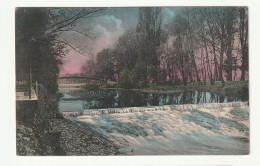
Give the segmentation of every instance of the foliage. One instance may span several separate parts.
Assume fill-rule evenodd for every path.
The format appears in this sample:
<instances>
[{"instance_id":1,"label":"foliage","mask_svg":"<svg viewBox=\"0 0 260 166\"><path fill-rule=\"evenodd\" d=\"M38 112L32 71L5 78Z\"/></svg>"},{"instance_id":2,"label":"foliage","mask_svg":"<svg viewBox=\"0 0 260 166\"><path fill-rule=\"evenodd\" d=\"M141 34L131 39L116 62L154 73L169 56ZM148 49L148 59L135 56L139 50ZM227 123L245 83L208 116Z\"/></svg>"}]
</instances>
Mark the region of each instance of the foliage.
<instances>
[{"instance_id":1,"label":"foliage","mask_svg":"<svg viewBox=\"0 0 260 166\"><path fill-rule=\"evenodd\" d=\"M60 40L59 37L62 32L70 31L74 31L73 27L79 19L86 18L94 17L99 15L99 11L103 10L100 8L73 8L69 9L65 8L17 8L15 14L16 18L15 27L16 38L15 42L16 50L16 71L17 75L22 74L29 74L31 69L32 77L32 82L36 81L41 84L51 93L55 94L58 91L57 78L61 64L61 58L66 55L67 49L69 47L76 51L78 51L68 43Z\"/></svg>"},{"instance_id":2,"label":"foliage","mask_svg":"<svg viewBox=\"0 0 260 166\"><path fill-rule=\"evenodd\" d=\"M106 80L110 79L113 80L114 78L114 72L115 74L114 67L114 59L113 54L110 49L104 49L103 51L97 54L97 59L96 70L97 74Z\"/></svg>"},{"instance_id":3,"label":"foliage","mask_svg":"<svg viewBox=\"0 0 260 166\"><path fill-rule=\"evenodd\" d=\"M131 74L132 74L128 68L124 68L120 73L119 78L119 86L124 88L129 89L133 87L131 78Z\"/></svg>"},{"instance_id":4,"label":"foliage","mask_svg":"<svg viewBox=\"0 0 260 166\"><path fill-rule=\"evenodd\" d=\"M131 76L130 74L131 78L132 84L134 87L139 87L139 84L141 87L140 82L144 81L145 83L146 81L145 77L146 75L146 71L145 64L147 63L140 58L139 57L134 67L131 72ZM142 82L141 84L143 84Z\"/></svg>"},{"instance_id":5,"label":"foliage","mask_svg":"<svg viewBox=\"0 0 260 166\"><path fill-rule=\"evenodd\" d=\"M85 88L85 90L90 91L95 91L99 89L99 86L96 84L87 84Z\"/></svg>"},{"instance_id":6,"label":"foliage","mask_svg":"<svg viewBox=\"0 0 260 166\"><path fill-rule=\"evenodd\" d=\"M16 11L16 70L17 74L24 73L29 73L31 68L33 82L37 81L42 84L52 93L56 93L57 89L57 75L59 71L59 66L61 63L60 59L63 54L64 45L54 42L56 35L52 34L47 35L45 34L47 27L46 27L49 23L48 17L48 13L45 9L25 8L18 8Z\"/></svg>"},{"instance_id":7,"label":"foliage","mask_svg":"<svg viewBox=\"0 0 260 166\"><path fill-rule=\"evenodd\" d=\"M98 54L97 62L99 74L105 79L112 78L118 79L122 82L121 75L125 77L126 69L129 70L128 77L130 86L137 88L140 87L139 83L147 84L148 82L152 82L156 84L172 84L174 85L182 83L185 87L190 83L196 83L200 86L205 85L209 81L212 86L218 81L221 81L223 88L224 84L224 80L232 81L240 79L243 80L247 79L248 69L248 12L246 7L202 7L198 8L183 8L168 23L163 23L162 8L140 8L137 27L127 31L120 37L114 48L109 50L105 49Z\"/></svg>"},{"instance_id":8,"label":"foliage","mask_svg":"<svg viewBox=\"0 0 260 166\"><path fill-rule=\"evenodd\" d=\"M90 60L88 60L86 64L81 67L81 72L87 74L93 74L95 70L95 67L93 55Z\"/></svg>"}]
</instances>

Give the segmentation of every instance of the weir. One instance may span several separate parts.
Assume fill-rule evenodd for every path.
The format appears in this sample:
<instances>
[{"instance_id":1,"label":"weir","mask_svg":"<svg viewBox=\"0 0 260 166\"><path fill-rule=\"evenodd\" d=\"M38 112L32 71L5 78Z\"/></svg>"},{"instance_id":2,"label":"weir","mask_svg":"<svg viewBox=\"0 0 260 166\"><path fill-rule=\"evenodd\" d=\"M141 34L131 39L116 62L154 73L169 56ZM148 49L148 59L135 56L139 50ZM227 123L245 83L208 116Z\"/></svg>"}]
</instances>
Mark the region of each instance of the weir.
<instances>
[{"instance_id":1,"label":"weir","mask_svg":"<svg viewBox=\"0 0 260 166\"><path fill-rule=\"evenodd\" d=\"M98 115L110 114L121 113L129 113L136 112L155 111L159 111L174 110L178 110L183 111L197 109L201 108L214 109L218 110L223 108L226 107L237 107L248 106L249 104L249 102L232 102L228 103L213 103L193 104L173 105L156 106L138 107L114 108L98 109L87 110L84 110L76 112L62 112L62 113L64 117L68 117L70 116L75 117L83 115L93 115L91 116Z\"/></svg>"}]
</instances>

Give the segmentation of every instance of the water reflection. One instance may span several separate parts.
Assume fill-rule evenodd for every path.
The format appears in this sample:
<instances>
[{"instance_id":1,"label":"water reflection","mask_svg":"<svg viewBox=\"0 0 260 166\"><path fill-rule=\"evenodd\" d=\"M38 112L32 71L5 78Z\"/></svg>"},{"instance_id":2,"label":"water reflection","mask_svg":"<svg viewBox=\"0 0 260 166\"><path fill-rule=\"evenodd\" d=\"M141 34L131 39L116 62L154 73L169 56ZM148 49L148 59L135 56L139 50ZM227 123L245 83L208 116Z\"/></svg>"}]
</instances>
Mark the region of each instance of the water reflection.
<instances>
[{"instance_id":1,"label":"water reflection","mask_svg":"<svg viewBox=\"0 0 260 166\"><path fill-rule=\"evenodd\" d=\"M216 103L246 101L238 96L239 97L230 96L226 96L219 94L207 92L195 91L186 91L178 93L163 94L149 93L141 92L126 90L111 90L101 91L103 90L89 92L78 90L61 90L60 92L64 94L64 96L60 102L60 105L64 109L62 106L64 103L72 105L80 102L74 102L80 100L81 102L82 109L87 109L110 108L133 107L151 106L155 106L177 104L190 104L211 103Z\"/></svg>"}]
</instances>

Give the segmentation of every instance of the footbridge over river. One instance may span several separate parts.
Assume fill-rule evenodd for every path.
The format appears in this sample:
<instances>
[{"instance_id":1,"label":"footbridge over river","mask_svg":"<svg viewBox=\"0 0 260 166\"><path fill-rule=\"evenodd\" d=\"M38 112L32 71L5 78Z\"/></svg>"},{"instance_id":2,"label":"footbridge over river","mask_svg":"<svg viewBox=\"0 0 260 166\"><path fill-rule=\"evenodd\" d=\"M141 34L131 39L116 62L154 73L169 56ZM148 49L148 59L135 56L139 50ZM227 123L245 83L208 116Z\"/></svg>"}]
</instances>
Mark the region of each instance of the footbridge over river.
<instances>
[{"instance_id":1,"label":"footbridge over river","mask_svg":"<svg viewBox=\"0 0 260 166\"><path fill-rule=\"evenodd\" d=\"M81 74L83 75L68 75L60 76L58 79L58 84L60 89L66 89L81 88L88 84L100 84L104 83L104 80L95 76L91 75Z\"/></svg>"}]
</instances>

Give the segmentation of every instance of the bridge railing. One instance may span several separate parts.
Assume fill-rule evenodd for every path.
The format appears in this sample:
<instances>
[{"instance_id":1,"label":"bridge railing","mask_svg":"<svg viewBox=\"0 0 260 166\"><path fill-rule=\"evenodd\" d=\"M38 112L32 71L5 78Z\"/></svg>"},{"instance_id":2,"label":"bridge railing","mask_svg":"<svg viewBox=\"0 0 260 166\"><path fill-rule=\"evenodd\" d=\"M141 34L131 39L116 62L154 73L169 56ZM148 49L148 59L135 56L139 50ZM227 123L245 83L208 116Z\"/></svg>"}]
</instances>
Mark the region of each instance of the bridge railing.
<instances>
[{"instance_id":1,"label":"bridge railing","mask_svg":"<svg viewBox=\"0 0 260 166\"><path fill-rule=\"evenodd\" d=\"M30 82L29 84L30 78L29 73L17 73L16 76L16 92L22 92L29 91L30 87Z\"/></svg>"},{"instance_id":2,"label":"bridge railing","mask_svg":"<svg viewBox=\"0 0 260 166\"><path fill-rule=\"evenodd\" d=\"M24 98L32 99L32 97L34 98L38 96L38 82L32 83L32 78L30 74L28 73L16 73L16 93L19 93L19 96L24 96Z\"/></svg>"}]
</instances>

